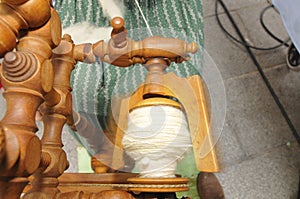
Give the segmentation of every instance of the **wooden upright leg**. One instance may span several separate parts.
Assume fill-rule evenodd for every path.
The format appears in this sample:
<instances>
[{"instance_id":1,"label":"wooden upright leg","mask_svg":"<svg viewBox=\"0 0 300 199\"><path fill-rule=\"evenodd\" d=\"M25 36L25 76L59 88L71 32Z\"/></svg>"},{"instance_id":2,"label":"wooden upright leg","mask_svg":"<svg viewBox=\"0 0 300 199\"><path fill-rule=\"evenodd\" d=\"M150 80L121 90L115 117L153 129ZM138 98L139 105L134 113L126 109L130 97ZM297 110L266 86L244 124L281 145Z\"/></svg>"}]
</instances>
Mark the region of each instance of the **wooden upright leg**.
<instances>
[{"instance_id":1,"label":"wooden upright leg","mask_svg":"<svg viewBox=\"0 0 300 199\"><path fill-rule=\"evenodd\" d=\"M43 100L41 84L39 82L41 65L38 59L33 54L25 52L11 52L6 54L2 67L1 79L3 84L6 89L3 94L7 104L7 110L4 117L0 123L0 128L5 137L5 157L1 163L0 172L0 198L19 198L24 187L28 182L27 177L33 173L38 168L40 161L41 144L39 138L34 134L37 130L35 122L35 112ZM18 73L15 71L23 71Z\"/></svg>"},{"instance_id":2,"label":"wooden upright leg","mask_svg":"<svg viewBox=\"0 0 300 199\"><path fill-rule=\"evenodd\" d=\"M58 186L58 178L68 167L68 163L66 154L62 147L63 147L62 138L62 131L63 127L66 122L68 117L72 114L72 100L70 82L70 74L74 67L75 61L73 58L73 44L69 37L65 37L57 48L53 50L53 57L52 62L55 76L54 77L53 88L49 93L45 95L45 101L40 108L43 114L44 130L42 141L42 160L39 171L35 175L32 188L25 196L24 198L53 198L59 193Z\"/></svg>"}]
</instances>

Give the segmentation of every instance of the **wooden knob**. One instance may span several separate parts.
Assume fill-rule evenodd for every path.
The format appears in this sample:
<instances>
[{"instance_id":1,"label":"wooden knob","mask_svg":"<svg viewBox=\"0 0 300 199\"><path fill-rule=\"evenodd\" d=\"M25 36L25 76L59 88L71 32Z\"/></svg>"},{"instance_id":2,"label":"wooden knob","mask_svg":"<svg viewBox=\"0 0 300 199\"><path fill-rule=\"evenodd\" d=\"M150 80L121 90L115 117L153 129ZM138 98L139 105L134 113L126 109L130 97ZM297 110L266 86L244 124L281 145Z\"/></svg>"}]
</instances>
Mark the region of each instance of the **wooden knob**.
<instances>
[{"instance_id":1,"label":"wooden knob","mask_svg":"<svg viewBox=\"0 0 300 199\"><path fill-rule=\"evenodd\" d=\"M197 52L199 47L198 47L197 43L193 42L187 45L187 52L192 53L193 53L193 54Z\"/></svg>"},{"instance_id":2,"label":"wooden knob","mask_svg":"<svg viewBox=\"0 0 300 199\"><path fill-rule=\"evenodd\" d=\"M4 56L3 67L4 75L8 80L18 82L26 80L34 74L37 68L37 64L38 64L36 59L32 54L25 52L9 52Z\"/></svg>"},{"instance_id":3,"label":"wooden knob","mask_svg":"<svg viewBox=\"0 0 300 199\"><path fill-rule=\"evenodd\" d=\"M122 48L126 46L127 42L127 31L125 27L124 26L124 19L120 17L116 17L112 19L110 23L113 28L111 35L113 42L113 46L117 48Z\"/></svg>"},{"instance_id":4,"label":"wooden knob","mask_svg":"<svg viewBox=\"0 0 300 199\"><path fill-rule=\"evenodd\" d=\"M6 63L11 64L12 64L18 60L17 54L14 52L9 52L5 55L4 59Z\"/></svg>"},{"instance_id":5,"label":"wooden knob","mask_svg":"<svg viewBox=\"0 0 300 199\"><path fill-rule=\"evenodd\" d=\"M110 24L116 32L119 32L123 30L124 29L124 25L125 23L123 18L119 17L116 17L112 19L110 23Z\"/></svg>"}]
</instances>

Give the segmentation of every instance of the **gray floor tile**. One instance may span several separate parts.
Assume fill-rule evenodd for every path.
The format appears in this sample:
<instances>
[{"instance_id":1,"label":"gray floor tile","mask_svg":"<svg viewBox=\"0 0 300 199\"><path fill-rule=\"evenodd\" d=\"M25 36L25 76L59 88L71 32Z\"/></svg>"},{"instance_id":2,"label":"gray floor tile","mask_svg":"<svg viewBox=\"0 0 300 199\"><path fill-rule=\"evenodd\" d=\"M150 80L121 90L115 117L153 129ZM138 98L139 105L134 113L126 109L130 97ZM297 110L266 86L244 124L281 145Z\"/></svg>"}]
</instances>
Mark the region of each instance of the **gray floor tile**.
<instances>
[{"instance_id":1,"label":"gray floor tile","mask_svg":"<svg viewBox=\"0 0 300 199\"><path fill-rule=\"evenodd\" d=\"M206 50L211 57L214 61L219 69L224 80L233 77L239 76L246 73L256 70L251 61L248 55L243 47L235 44L222 32L217 23L215 17L207 17L204 21L204 31L205 37L204 46ZM222 14L220 17L226 27L232 32L232 28L226 16ZM242 21L238 20L239 26L243 27ZM233 13L233 16L237 17L235 13Z\"/></svg>"},{"instance_id":2,"label":"gray floor tile","mask_svg":"<svg viewBox=\"0 0 300 199\"><path fill-rule=\"evenodd\" d=\"M279 97L280 100L287 112L296 129L300 132L300 102L299 104L300 98L300 72L290 71L286 65L282 65L270 70L266 70L266 74L270 81L276 93Z\"/></svg>"},{"instance_id":3,"label":"gray floor tile","mask_svg":"<svg viewBox=\"0 0 300 199\"><path fill-rule=\"evenodd\" d=\"M227 80L225 83L227 91L227 101L228 105L227 114L227 122L235 131L247 155L251 156L255 154L258 154L270 149L295 140L288 127L265 85L258 73L253 73L234 79Z\"/></svg>"},{"instance_id":4,"label":"gray floor tile","mask_svg":"<svg viewBox=\"0 0 300 199\"><path fill-rule=\"evenodd\" d=\"M255 45L266 47L271 46L273 46L275 40L268 35L262 27L260 21L260 15L263 9L270 5L267 3L261 3L263 4L259 4L245 8L241 9L237 11L243 22L250 36ZM289 38L281 19L280 15L273 9L271 9L267 11L266 12L263 19L264 19L265 24L270 30L273 33L278 37L284 39L282 40L287 39ZM275 44L277 44L276 41Z\"/></svg>"},{"instance_id":5,"label":"gray floor tile","mask_svg":"<svg viewBox=\"0 0 300 199\"><path fill-rule=\"evenodd\" d=\"M295 160L300 159L300 149L296 144L291 147L283 146L272 150L260 156L253 159L250 159L241 163L226 169L219 173L217 175L223 187L225 193L225 197L229 199L274 199L272 198L281 199L296 199L299 177L297 174L299 171L299 164Z\"/></svg>"},{"instance_id":6,"label":"gray floor tile","mask_svg":"<svg viewBox=\"0 0 300 199\"><path fill-rule=\"evenodd\" d=\"M227 122L224 126L224 128L219 140L216 146L217 156L219 163L221 169L224 169L233 165L241 162L245 160L246 158L246 153L245 153L239 140L235 133L235 131Z\"/></svg>"},{"instance_id":7,"label":"gray floor tile","mask_svg":"<svg viewBox=\"0 0 300 199\"><path fill-rule=\"evenodd\" d=\"M268 1L264 0L227 0L223 0L226 5L227 6L229 10L236 10L242 8L247 7L261 3L266 2ZM204 14L205 18L206 16L210 16L215 14L215 0L202 0ZM223 12L221 9L220 12Z\"/></svg>"},{"instance_id":8,"label":"gray floor tile","mask_svg":"<svg viewBox=\"0 0 300 199\"><path fill-rule=\"evenodd\" d=\"M203 13L204 17L215 15L215 1L213 0L202 0L203 9Z\"/></svg>"},{"instance_id":9,"label":"gray floor tile","mask_svg":"<svg viewBox=\"0 0 300 199\"><path fill-rule=\"evenodd\" d=\"M271 37L263 28L260 22L260 15L263 9L269 5L268 3L261 3L263 4L258 4L238 10L237 12L244 24L248 33L249 40L250 40L252 45L259 47L266 48L276 46L280 44ZM268 9L265 13L264 17L263 17L265 24L273 34L280 38L280 39L285 40L289 39L289 37L282 22L280 15L273 9ZM258 61L259 61L261 65L266 67L273 66L284 63L285 62L285 58L287 47L283 46L275 50L264 51L260 51L254 50L258 57Z\"/></svg>"},{"instance_id":10,"label":"gray floor tile","mask_svg":"<svg viewBox=\"0 0 300 199\"><path fill-rule=\"evenodd\" d=\"M279 44L279 43L270 37L265 31L262 27L259 20L261 11L267 6L270 5L264 1L257 1L253 2L248 0L249 4L242 3L239 1L225 1L226 5L227 5L229 10L236 10L232 12L234 19L244 35L247 41L252 45L259 47L266 48L275 46ZM267 67L271 67L285 62L287 47L283 46L274 50L262 51L257 50L253 50L256 55L259 62L262 66ZM284 40L289 38L286 32L281 19L280 15L273 9L269 9L264 16L264 21L266 25L270 30L273 33L280 38ZM224 27L229 30L230 33L236 36L235 31L233 31L230 23L227 20L223 20L228 17L222 14L221 15L222 23L224 23ZM204 1L204 14L206 10L213 10L214 3ZM211 28L205 27L205 29L210 29L217 30L219 29L215 27ZM208 37L213 37L213 35L205 34L207 41ZM209 26L212 25L211 21L204 24ZM244 47L240 46L240 50L245 51ZM239 6L239 4L245 4L245 6ZM223 13L221 8L219 13ZM236 8L242 8L237 10ZM214 42L218 44L220 42ZM208 32L211 33L212 31Z\"/></svg>"},{"instance_id":11,"label":"gray floor tile","mask_svg":"<svg viewBox=\"0 0 300 199\"><path fill-rule=\"evenodd\" d=\"M284 64L286 63L287 47L282 47L276 50L269 51L262 53L255 53L256 55L257 60L262 67L265 68L273 67L279 65Z\"/></svg>"}]
</instances>

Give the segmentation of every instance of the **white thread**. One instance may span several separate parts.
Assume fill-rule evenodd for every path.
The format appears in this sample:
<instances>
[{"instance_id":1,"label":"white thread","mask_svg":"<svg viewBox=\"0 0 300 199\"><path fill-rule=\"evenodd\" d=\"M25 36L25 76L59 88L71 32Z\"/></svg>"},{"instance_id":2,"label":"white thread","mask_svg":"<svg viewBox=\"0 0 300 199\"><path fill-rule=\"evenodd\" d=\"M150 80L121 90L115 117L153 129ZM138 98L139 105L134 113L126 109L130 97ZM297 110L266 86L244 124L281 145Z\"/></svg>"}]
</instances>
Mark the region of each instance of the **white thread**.
<instances>
[{"instance_id":1,"label":"white thread","mask_svg":"<svg viewBox=\"0 0 300 199\"><path fill-rule=\"evenodd\" d=\"M149 25L147 20L146 19L142 10L137 0L135 0L135 2L139 10L146 25L150 35L153 36L152 32Z\"/></svg>"},{"instance_id":2,"label":"white thread","mask_svg":"<svg viewBox=\"0 0 300 199\"><path fill-rule=\"evenodd\" d=\"M175 177L175 173L177 162L183 157L186 152L192 148L189 130L188 129L188 125L184 113L179 109L169 106L148 106L135 109L129 114L128 128L125 132L123 139L123 145L126 152L136 161L141 177L150 178L166 178Z\"/></svg>"}]
</instances>

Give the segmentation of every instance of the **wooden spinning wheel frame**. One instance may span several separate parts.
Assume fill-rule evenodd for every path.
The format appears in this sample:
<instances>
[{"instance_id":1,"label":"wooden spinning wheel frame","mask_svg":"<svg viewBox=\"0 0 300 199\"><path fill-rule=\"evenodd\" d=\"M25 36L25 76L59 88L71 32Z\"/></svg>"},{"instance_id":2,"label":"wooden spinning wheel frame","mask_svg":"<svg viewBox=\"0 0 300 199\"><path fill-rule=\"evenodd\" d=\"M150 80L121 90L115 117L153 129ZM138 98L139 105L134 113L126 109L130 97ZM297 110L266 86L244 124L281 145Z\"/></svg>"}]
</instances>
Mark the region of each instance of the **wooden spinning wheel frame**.
<instances>
[{"instance_id":1,"label":"wooden spinning wheel frame","mask_svg":"<svg viewBox=\"0 0 300 199\"><path fill-rule=\"evenodd\" d=\"M61 138L63 127L66 123L74 128L82 128L82 132L89 125L88 121L73 115L70 79L71 73L77 62L94 63L97 59L120 67L128 67L137 63L143 64L156 75L149 77L143 89L137 91L131 99L123 99L136 103L142 100L142 96L148 95L175 96L186 105L183 109L194 118L188 97L180 96L173 91L157 85L167 84L172 75L164 75L163 70L172 62L180 63L189 59L189 53L197 52L197 46L194 42L189 44L181 40L156 36L147 38L141 41L128 40L123 18L114 18L111 23L113 30L108 44L101 40L94 44L85 44L75 45L69 35L61 36L61 25L59 15L51 5L50 1L32 0L1 0L0 5L0 58L4 58L1 68L1 80L5 90L3 95L7 103L7 110L0 124L0 198L19 198L23 192L22 198L138 198L147 196L158 197L159 194L166 198L173 198L176 191L184 191L188 189L188 180L184 178L164 179L145 179L137 178L137 174L127 173L81 174L63 174L69 164L66 153L62 148L63 144ZM191 77L187 79L181 79L176 77L176 81L190 84L196 101L199 105L198 113L202 119L201 122L190 119L189 124L191 128L200 129L194 130L193 141L194 149L196 154L205 136L209 135L207 113L202 83L199 77ZM211 172L219 171L214 149L202 160L196 160L199 170ZM35 134L37 130L35 122L35 114L38 109L42 112L44 127L43 137L39 139ZM116 171L123 165L122 153L114 150L111 156ZM119 146L122 136L122 129L116 128L115 144ZM128 114L122 103L120 110L120 115ZM121 119L117 123L121 125L127 120ZM105 144L104 140L99 140L98 144ZM88 132L90 137L96 132ZM75 127L74 123L82 122Z\"/></svg>"}]
</instances>

